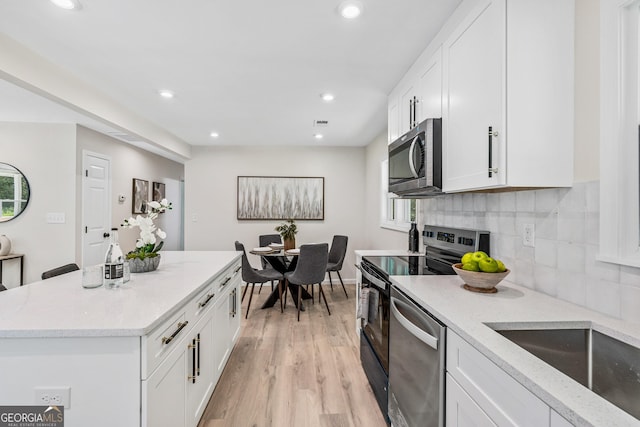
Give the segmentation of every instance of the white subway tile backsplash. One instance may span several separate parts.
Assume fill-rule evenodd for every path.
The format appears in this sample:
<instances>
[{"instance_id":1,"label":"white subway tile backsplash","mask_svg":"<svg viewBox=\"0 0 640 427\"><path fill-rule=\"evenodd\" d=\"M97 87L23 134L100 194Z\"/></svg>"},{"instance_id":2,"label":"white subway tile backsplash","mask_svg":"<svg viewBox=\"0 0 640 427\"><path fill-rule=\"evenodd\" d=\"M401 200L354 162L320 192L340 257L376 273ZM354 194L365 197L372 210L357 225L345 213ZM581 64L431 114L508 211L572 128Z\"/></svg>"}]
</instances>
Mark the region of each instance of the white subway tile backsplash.
<instances>
[{"instance_id":1,"label":"white subway tile backsplash","mask_svg":"<svg viewBox=\"0 0 640 427\"><path fill-rule=\"evenodd\" d=\"M558 279L558 275L559 271L557 269L540 265L535 265L534 270L534 274L535 280L534 289L553 296L557 296Z\"/></svg>"},{"instance_id":2,"label":"white subway tile backsplash","mask_svg":"<svg viewBox=\"0 0 640 427\"><path fill-rule=\"evenodd\" d=\"M562 299L579 305L585 306L586 302L586 285L587 276L583 274L558 271L558 281L557 296Z\"/></svg>"},{"instance_id":3,"label":"white subway tile backsplash","mask_svg":"<svg viewBox=\"0 0 640 427\"><path fill-rule=\"evenodd\" d=\"M486 195L482 193L478 193L473 195L473 210L476 212L485 212L486 210L487 204L487 200Z\"/></svg>"},{"instance_id":4,"label":"white subway tile backsplash","mask_svg":"<svg viewBox=\"0 0 640 427\"><path fill-rule=\"evenodd\" d=\"M474 207L473 200L473 195L472 193L462 194L462 210L465 212L472 212Z\"/></svg>"},{"instance_id":5,"label":"white subway tile backsplash","mask_svg":"<svg viewBox=\"0 0 640 427\"><path fill-rule=\"evenodd\" d=\"M476 193L454 194L425 200L421 206L424 223L457 227L484 229L491 233L491 255L504 261L511 272L507 280L628 321L640 322L640 269L596 261L599 241L599 181L576 183L572 188L546 189L496 193ZM523 224L535 224L535 248L522 245Z\"/></svg>"},{"instance_id":6,"label":"white subway tile backsplash","mask_svg":"<svg viewBox=\"0 0 640 427\"><path fill-rule=\"evenodd\" d=\"M628 321L640 323L640 287L622 285L620 286L621 306L621 317Z\"/></svg>"},{"instance_id":7,"label":"white subway tile backsplash","mask_svg":"<svg viewBox=\"0 0 640 427\"><path fill-rule=\"evenodd\" d=\"M557 248L558 257L557 264L559 270L576 273L585 273L585 249L584 245L575 244L558 241Z\"/></svg>"},{"instance_id":8,"label":"white subway tile backsplash","mask_svg":"<svg viewBox=\"0 0 640 427\"><path fill-rule=\"evenodd\" d=\"M561 211L558 212L557 221L557 232L558 240L573 243L585 243L585 237L586 239L585 231L586 227L585 212Z\"/></svg>"},{"instance_id":9,"label":"white subway tile backsplash","mask_svg":"<svg viewBox=\"0 0 640 427\"><path fill-rule=\"evenodd\" d=\"M558 202L558 191L555 189L546 189L542 190L535 190L535 208L536 212L550 212L557 208Z\"/></svg>"},{"instance_id":10,"label":"white subway tile backsplash","mask_svg":"<svg viewBox=\"0 0 640 427\"><path fill-rule=\"evenodd\" d=\"M536 213L535 230L535 237L553 240L558 240L558 227L557 212L540 212Z\"/></svg>"},{"instance_id":11,"label":"white subway tile backsplash","mask_svg":"<svg viewBox=\"0 0 640 427\"><path fill-rule=\"evenodd\" d=\"M615 264L602 262L596 260L598 249L597 245L585 245L586 258L585 271L589 276L613 282L620 282L620 266Z\"/></svg>"},{"instance_id":12,"label":"white subway tile backsplash","mask_svg":"<svg viewBox=\"0 0 640 427\"><path fill-rule=\"evenodd\" d=\"M536 245L534 250L535 256L535 263L541 265L549 267L556 268L558 259L557 247L558 243L554 240L536 239Z\"/></svg>"},{"instance_id":13,"label":"white subway tile backsplash","mask_svg":"<svg viewBox=\"0 0 640 427\"><path fill-rule=\"evenodd\" d=\"M586 305L587 307L605 314L620 318L621 312L621 284L587 276L586 285L587 296L586 301Z\"/></svg>"},{"instance_id":14,"label":"white subway tile backsplash","mask_svg":"<svg viewBox=\"0 0 640 427\"><path fill-rule=\"evenodd\" d=\"M500 202L500 212L516 212L516 197L515 192L506 192L499 194Z\"/></svg>"},{"instance_id":15,"label":"white subway tile backsplash","mask_svg":"<svg viewBox=\"0 0 640 427\"><path fill-rule=\"evenodd\" d=\"M516 192L516 208L517 212L535 212L535 191L527 190L529 191L522 191Z\"/></svg>"}]
</instances>

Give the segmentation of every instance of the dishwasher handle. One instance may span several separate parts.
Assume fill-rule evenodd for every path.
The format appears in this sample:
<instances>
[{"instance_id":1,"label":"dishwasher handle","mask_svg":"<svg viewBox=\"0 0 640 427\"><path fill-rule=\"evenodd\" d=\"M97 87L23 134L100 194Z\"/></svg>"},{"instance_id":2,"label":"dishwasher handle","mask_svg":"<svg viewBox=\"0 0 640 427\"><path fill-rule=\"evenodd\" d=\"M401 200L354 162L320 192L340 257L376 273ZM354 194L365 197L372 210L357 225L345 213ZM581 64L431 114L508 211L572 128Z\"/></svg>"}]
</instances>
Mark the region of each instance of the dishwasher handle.
<instances>
[{"instance_id":1,"label":"dishwasher handle","mask_svg":"<svg viewBox=\"0 0 640 427\"><path fill-rule=\"evenodd\" d=\"M402 326L418 339L435 350L438 350L438 338L435 337L427 333L415 325L405 317L401 314L397 307L398 302L403 303L394 297L391 297L391 310L394 316Z\"/></svg>"}]
</instances>

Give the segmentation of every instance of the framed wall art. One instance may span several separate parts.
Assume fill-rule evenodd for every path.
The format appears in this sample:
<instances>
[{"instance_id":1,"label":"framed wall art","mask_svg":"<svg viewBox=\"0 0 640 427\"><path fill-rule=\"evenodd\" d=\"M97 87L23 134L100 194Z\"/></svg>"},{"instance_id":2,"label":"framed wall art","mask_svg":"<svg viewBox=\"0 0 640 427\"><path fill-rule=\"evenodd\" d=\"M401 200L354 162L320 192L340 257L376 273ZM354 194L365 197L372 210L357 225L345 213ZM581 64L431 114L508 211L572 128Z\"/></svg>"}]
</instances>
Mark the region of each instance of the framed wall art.
<instances>
[{"instance_id":1,"label":"framed wall art","mask_svg":"<svg viewBox=\"0 0 640 427\"><path fill-rule=\"evenodd\" d=\"M285 219L306 220L324 220L324 177L287 177L265 176L238 176L237 185L237 220L281 220Z\"/></svg>"},{"instance_id":2,"label":"framed wall art","mask_svg":"<svg viewBox=\"0 0 640 427\"><path fill-rule=\"evenodd\" d=\"M159 202L166 197L165 194L165 184L163 183L157 182L153 182L152 185L152 199L153 201L157 201Z\"/></svg>"},{"instance_id":3,"label":"framed wall art","mask_svg":"<svg viewBox=\"0 0 640 427\"><path fill-rule=\"evenodd\" d=\"M149 182L145 180L133 178L132 203L132 214L141 214L146 213L147 208L146 204L149 199Z\"/></svg>"}]
</instances>

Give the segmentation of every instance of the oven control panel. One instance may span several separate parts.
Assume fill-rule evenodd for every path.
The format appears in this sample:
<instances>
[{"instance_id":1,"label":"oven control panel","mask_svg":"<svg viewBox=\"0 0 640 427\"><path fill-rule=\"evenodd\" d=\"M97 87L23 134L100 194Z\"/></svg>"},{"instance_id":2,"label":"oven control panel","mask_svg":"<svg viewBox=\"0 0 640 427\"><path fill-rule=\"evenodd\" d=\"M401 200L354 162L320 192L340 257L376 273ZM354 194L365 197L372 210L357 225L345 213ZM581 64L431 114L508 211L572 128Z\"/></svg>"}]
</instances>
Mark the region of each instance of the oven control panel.
<instances>
[{"instance_id":1,"label":"oven control panel","mask_svg":"<svg viewBox=\"0 0 640 427\"><path fill-rule=\"evenodd\" d=\"M489 232L485 231L470 229L455 228L436 226L425 225L423 232L423 239L425 247L433 246L452 251L462 253L471 252L481 250L490 254L489 247Z\"/></svg>"}]
</instances>

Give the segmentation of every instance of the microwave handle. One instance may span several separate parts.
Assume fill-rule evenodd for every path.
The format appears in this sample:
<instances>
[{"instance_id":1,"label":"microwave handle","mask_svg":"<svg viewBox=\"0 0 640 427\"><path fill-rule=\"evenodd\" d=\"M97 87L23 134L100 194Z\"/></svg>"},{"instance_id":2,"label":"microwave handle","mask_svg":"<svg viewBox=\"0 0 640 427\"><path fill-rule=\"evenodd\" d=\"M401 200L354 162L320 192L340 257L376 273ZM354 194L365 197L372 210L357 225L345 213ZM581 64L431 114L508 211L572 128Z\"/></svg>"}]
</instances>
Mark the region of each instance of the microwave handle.
<instances>
[{"instance_id":1,"label":"microwave handle","mask_svg":"<svg viewBox=\"0 0 640 427\"><path fill-rule=\"evenodd\" d=\"M419 178L418 171L416 171L416 166L414 162L414 153L416 148L416 144L417 144L419 140L419 136L416 136L413 140L410 147L409 152L409 160L408 158L410 169L414 177L415 178Z\"/></svg>"}]
</instances>

